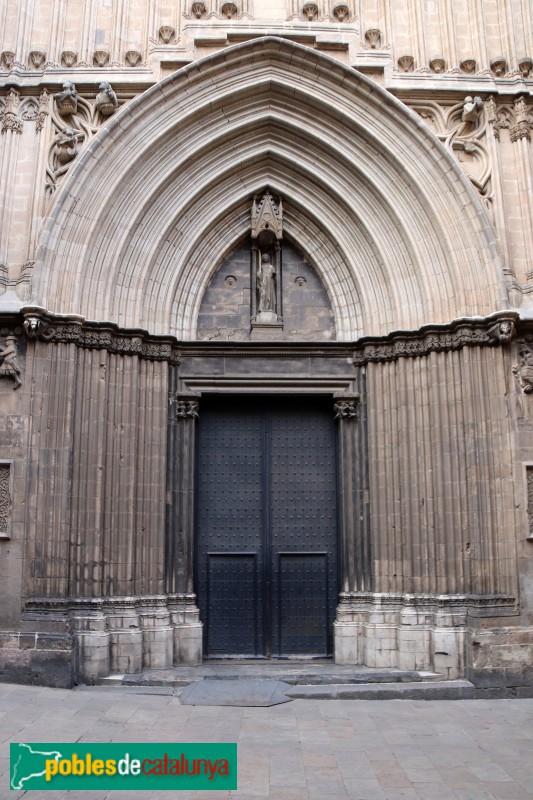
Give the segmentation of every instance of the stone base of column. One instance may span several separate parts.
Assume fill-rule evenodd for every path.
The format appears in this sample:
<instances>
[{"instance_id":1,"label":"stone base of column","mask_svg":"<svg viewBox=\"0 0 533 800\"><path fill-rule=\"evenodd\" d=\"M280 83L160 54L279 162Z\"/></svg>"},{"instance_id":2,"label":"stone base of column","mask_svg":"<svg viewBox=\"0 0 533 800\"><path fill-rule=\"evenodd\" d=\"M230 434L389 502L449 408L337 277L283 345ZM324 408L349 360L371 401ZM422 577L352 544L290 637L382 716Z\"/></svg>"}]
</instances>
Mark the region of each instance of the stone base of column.
<instances>
[{"instance_id":1,"label":"stone base of column","mask_svg":"<svg viewBox=\"0 0 533 800\"><path fill-rule=\"evenodd\" d=\"M404 595L357 593L342 593L334 627L334 650L336 663L362 665L374 668L391 668L409 671L433 671L447 680L463 678L467 673L467 637L472 625L471 615L507 614L512 613L514 598L429 595Z\"/></svg>"}]
</instances>

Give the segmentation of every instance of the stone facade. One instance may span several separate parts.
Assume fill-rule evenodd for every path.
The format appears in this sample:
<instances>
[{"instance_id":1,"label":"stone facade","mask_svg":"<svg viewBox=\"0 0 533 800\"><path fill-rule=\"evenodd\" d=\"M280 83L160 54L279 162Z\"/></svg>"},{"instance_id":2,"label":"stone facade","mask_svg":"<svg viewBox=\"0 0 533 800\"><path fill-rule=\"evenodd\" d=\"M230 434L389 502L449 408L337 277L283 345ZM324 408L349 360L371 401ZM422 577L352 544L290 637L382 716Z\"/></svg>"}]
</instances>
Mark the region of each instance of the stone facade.
<instances>
[{"instance_id":1,"label":"stone facade","mask_svg":"<svg viewBox=\"0 0 533 800\"><path fill-rule=\"evenodd\" d=\"M205 394L328 396L337 427L339 594L334 637L337 662L436 671L448 679L467 677L484 689L532 686L533 610L533 162L533 43L531 9L526 1L422 4L395 0L302 3L295 0L178 3L132 0L119 3L7 0L0 14L0 413L0 674L9 679L66 686L115 673L201 662L203 625L196 599L195 444Z\"/></svg>"}]
</instances>

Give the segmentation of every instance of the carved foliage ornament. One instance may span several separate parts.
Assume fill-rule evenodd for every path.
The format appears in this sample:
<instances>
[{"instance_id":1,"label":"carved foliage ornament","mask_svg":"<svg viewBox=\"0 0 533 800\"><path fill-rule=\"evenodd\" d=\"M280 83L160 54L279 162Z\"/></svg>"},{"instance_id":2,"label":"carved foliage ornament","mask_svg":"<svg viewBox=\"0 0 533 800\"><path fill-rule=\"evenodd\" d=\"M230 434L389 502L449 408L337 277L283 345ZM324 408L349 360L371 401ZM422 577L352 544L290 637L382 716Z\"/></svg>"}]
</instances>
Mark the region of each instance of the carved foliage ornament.
<instances>
[{"instance_id":1,"label":"carved foliage ornament","mask_svg":"<svg viewBox=\"0 0 533 800\"><path fill-rule=\"evenodd\" d=\"M527 501L528 523L528 534L527 538L529 541L533 541L533 466L529 466L526 468L527 486Z\"/></svg>"},{"instance_id":2,"label":"carved foliage ornament","mask_svg":"<svg viewBox=\"0 0 533 800\"><path fill-rule=\"evenodd\" d=\"M357 400L339 400L334 404L335 419L350 420L355 420L357 417Z\"/></svg>"},{"instance_id":3,"label":"carved foliage ornament","mask_svg":"<svg viewBox=\"0 0 533 800\"><path fill-rule=\"evenodd\" d=\"M432 352L443 352L461 349L466 346L493 346L507 344L515 336L515 317L497 319L488 325L487 322L477 323L464 321L456 323L451 330L448 326L431 326L430 330L404 335L397 335L388 340L378 340L366 342L353 355L353 365L360 366L372 362L392 361L402 357L418 357L425 356Z\"/></svg>"},{"instance_id":4,"label":"carved foliage ornament","mask_svg":"<svg viewBox=\"0 0 533 800\"><path fill-rule=\"evenodd\" d=\"M159 35L160 41L164 44L169 44L173 38L175 34L175 30L172 26L166 25L162 25L159 30Z\"/></svg>"},{"instance_id":5,"label":"carved foliage ornament","mask_svg":"<svg viewBox=\"0 0 533 800\"><path fill-rule=\"evenodd\" d=\"M6 537L8 532L11 507L10 486L10 464L0 464L0 537Z\"/></svg>"},{"instance_id":6,"label":"carved foliage ornament","mask_svg":"<svg viewBox=\"0 0 533 800\"><path fill-rule=\"evenodd\" d=\"M176 404L176 417L179 419L195 419L199 417L198 409L199 405L198 401L178 400Z\"/></svg>"},{"instance_id":7,"label":"carved foliage ornament","mask_svg":"<svg viewBox=\"0 0 533 800\"><path fill-rule=\"evenodd\" d=\"M2 133L10 130L21 134L23 123L18 114L20 102L20 94L14 89L10 89L7 93L5 99L5 107L2 119L2 125L1 129Z\"/></svg>"}]
</instances>

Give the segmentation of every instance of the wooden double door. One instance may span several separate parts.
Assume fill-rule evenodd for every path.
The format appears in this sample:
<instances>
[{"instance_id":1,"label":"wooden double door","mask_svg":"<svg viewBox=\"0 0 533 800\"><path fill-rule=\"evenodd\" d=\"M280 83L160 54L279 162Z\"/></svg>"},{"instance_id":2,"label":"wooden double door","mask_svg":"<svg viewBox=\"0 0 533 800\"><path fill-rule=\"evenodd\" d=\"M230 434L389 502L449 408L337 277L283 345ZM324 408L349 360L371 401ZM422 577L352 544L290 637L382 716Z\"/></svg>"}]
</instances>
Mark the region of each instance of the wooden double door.
<instances>
[{"instance_id":1,"label":"wooden double door","mask_svg":"<svg viewBox=\"0 0 533 800\"><path fill-rule=\"evenodd\" d=\"M329 656L332 651L332 627L338 595L336 441L331 398L261 396L237 397L202 397L198 430L196 591L204 628L204 654L213 657L252 657Z\"/></svg>"}]
</instances>

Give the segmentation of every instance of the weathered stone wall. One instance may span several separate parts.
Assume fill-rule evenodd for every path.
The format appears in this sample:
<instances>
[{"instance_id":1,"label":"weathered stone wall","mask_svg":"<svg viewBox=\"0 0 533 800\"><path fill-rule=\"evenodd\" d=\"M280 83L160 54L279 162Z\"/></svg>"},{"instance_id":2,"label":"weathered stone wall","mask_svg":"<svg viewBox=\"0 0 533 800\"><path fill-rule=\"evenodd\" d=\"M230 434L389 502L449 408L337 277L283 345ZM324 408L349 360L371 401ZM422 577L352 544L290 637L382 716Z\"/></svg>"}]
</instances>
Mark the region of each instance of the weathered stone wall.
<instances>
[{"instance_id":1,"label":"weathered stone wall","mask_svg":"<svg viewBox=\"0 0 533 800\"><path fill-rule=\"evenodd\" d=\"M231 254L216 271L204 294L199 312L196 332L199 340L209 339L250 340L251 288L251 258L250 243L248 239L244 244ZM282 275L281 286L283 330L280 338L299 341L311 340L333 340L335 336L334 320L328 296L313 267L290 243L285 242L282 251Z\"/></svg>"}]
</instances>

